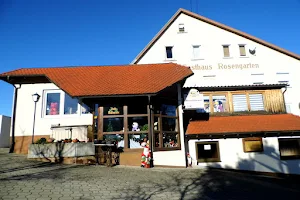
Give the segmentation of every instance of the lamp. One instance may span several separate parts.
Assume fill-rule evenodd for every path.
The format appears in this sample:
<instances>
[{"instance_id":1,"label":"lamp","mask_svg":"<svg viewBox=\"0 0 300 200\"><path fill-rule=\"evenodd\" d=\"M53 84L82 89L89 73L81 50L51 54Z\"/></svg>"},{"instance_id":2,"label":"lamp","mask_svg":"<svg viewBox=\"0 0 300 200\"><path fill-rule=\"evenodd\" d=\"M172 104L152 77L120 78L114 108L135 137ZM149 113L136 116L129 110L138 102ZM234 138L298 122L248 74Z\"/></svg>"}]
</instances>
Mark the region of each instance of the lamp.
<instances>
[{"instance_id":1,"label":"lamp","mask_svg":"<svg viewBox=\"0 0 300 200\"><path fill-rule=\"evenodd\" d=\"M32 145L34 142L34 138L35 126L35 122L36 108L36 103L39 101L40 95L36 93L32 95L32 99L34 102L34 110L33 125L32 140Z\"/></svg>"},{"instance_id":2,"label":"lamp","mask_svg":"<svg viewBox=\"0 0 300 200\"><path fill-rule=\"evenodd\" d=\"M32 95L32 98L35 103L39 101L40 95L36 93Z\"/></svg>"}]
</instances>

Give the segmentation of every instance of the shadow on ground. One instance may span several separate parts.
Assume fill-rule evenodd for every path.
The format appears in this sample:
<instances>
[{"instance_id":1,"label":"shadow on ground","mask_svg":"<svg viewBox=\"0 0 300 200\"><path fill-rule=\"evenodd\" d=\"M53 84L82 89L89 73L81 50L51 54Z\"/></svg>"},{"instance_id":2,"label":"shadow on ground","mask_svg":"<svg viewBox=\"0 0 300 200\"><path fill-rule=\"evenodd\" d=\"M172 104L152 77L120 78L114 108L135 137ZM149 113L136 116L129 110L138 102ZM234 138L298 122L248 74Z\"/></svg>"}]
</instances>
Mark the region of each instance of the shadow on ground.
<instances>
[{"instance_id":1,"label":"shadow on ground","mask_svg":"<svg viewBox=\"0 0 300 200\"><path fill-rule=\"evenodd\" d=\"M251 175L242 173L216 169L209 169L204 173L196 172L188 175L184 173L174 175L174 174L167 172L168 176L172 178L160 183L151 180L151 177L145 177L145 181L134 187L128 188L122 191L122 199L149 199L158 198L163 195L167 195L171 199L190 199L194 200L199 199L212 199L221 200L234 199L238 200L269 199L299 199L300 193L300 181L295 180L283 179Z\"/></svg>"}]
</instances>

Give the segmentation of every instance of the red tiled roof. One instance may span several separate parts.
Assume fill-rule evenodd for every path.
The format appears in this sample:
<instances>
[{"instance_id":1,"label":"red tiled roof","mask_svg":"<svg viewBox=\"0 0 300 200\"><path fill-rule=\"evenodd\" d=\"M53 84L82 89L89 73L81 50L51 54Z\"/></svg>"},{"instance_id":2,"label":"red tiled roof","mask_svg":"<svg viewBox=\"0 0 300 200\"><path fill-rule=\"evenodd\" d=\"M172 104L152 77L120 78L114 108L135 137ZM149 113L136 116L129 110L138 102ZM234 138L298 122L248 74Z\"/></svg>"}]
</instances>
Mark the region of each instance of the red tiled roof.
<instances>
[{"instance_id":1,"label":"red tiled roof","mask_svg":"<svg viewBox=\"0 0 300 200\"><path fill-rule=\"evenodd\" d=\"M300 131L300 117L290 114L275 114L273 115L254 115L242 116L210 117L208 121L191 121L188 126L186 134L214 134L237 133L265 132L282 131Z\"/></svg>"},{"instance_id":2,"label":"red tiled roof","mask_svg":"<svg viewBox=\"0 0 300 200\"><path fill-rule=\"evenodd\" d=\"M0 79L9 82L6 78L8 76L12 77L45 76L53 83L73 97L88 96L98 96L123 95L154 94L188 77L194 73L189 68L173 63L165 63L163 64L148 64L136 65L114 66L98 66L76 67L52 68L35 68L21 69L1 74L0 75Z\"/></svg>"}]
</instances>

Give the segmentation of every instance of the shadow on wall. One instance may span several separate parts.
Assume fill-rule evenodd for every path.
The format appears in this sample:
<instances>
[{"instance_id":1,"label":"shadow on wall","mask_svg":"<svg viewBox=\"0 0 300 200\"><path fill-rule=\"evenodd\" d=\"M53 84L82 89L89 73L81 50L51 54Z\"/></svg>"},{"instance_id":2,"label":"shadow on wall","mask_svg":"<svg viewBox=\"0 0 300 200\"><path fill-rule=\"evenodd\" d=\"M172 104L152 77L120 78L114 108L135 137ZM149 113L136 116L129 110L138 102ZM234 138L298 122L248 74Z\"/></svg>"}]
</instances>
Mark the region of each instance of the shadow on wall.
<instances>
[{"instance_id":1,"label":"shadow on wall","mask_svg":"<svg viewBox=\"0 0 300 200\"><path fill-rule=\"evenodd\" d=\"M186 169L186 171L179 173L174 173L171 171L166 171L163 177L169 177L165 179L153 181L150 177L144 181L137 184L132 185L120 192L120 198L125 199L154 199L158 198L179 199L190 199L194 200L199 199L219 199L217 200L230 199L242 200L265 199L267 197L271 199L289 198L294 197L300 194L299 187L299 182L292 183L285 179L274 179L263 177L253 176L241 173L226 171L215 169L209 169L204 172L201 170L193 170Z\"/></svg>"},{"instance_id":2,"label":"shadow on wall","mask_svg":"<svg viewBox=\"0 0 300 200\"><path fill-rule=\"evenodd\" d=\"M252 171L263 172L279 173L290 174L300 174L300 161L299 159L291 160L281 160L280 157L279 151L274 148L274 147L269 145L267 141L264 141L264 151L262 152L258 152L246 153L244 154L249 154L248 159L242 158L238 155L239 159L238 163L236 165L235 169L242 170ZM217 168L234 169L230 166L226 165L222 167L220 164L216 163L210 165L210 167Z\"/></svg>"}]
</instances>

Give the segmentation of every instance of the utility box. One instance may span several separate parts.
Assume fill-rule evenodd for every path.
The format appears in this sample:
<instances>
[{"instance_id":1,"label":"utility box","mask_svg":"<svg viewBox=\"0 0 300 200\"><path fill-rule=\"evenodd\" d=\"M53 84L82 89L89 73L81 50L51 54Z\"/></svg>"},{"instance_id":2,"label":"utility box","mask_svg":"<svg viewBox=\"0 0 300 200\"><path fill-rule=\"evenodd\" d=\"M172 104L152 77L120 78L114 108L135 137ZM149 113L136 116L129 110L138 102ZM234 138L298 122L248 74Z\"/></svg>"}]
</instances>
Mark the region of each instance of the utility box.
<instances>
[{"instance_id":1,"label":"utility box","mask_svg":"<svg viewBox=\"0 0 300 200\"><path fill-rule=\"evenodd\" d=\"M0 115L0 148L8 148L10 145L10 135L11 121L11 117L6 116L2 115Z\"/></svg>"}]
</instances>

